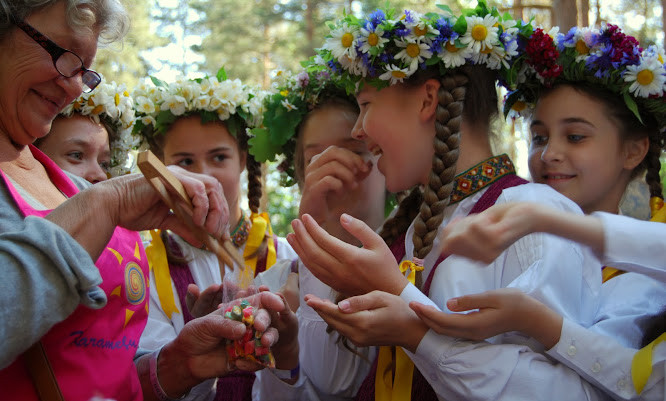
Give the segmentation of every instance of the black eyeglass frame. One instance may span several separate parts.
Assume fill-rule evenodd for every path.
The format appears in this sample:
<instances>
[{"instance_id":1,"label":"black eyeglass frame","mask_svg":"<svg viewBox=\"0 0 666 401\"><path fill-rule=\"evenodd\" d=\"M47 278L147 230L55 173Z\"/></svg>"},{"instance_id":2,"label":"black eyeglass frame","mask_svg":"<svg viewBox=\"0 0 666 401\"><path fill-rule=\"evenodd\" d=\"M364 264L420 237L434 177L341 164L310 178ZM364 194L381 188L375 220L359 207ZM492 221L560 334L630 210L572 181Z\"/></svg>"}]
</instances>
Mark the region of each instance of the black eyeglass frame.
<instances>
[{"instance_id":1,"label":"black eyeglass frame","mask_svg":"<svg viewBox=\"0 0 666 401\"><path fill-rule=\"evenodd\" d=\"M54 67L58 73L64 77L69 78L73 77L82 72L83 92L88 93L95 89L101 82L102 78L96 71L86 68L80 56L69 50L61 47L30 25L23 21L15 20L12 22L32 39L48 52L52 59ZM67 53L69 53L78 59L81 66L70 73L64 73L58 68L57 64L58 58Z\"/></svg>"}]
</instances>

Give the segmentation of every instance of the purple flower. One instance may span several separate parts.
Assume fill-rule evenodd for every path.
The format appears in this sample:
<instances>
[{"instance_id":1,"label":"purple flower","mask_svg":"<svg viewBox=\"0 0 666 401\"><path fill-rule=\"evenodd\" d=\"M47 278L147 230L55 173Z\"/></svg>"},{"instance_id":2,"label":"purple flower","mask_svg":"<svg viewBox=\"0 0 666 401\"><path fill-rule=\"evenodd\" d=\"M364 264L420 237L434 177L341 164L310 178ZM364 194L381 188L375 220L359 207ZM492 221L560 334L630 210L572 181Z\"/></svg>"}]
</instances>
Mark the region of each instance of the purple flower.
<instances>
[{"instance_id":1,"label":"purple flower","mask_svg":"<svg viewBox=\"0 0 666 401\"><path fill-rule=\"evenodd\" d=\"M405 22L409 23L413 23L417 22L414 14L412 11L406 9L405 11L404 9L405 15Z\"/></svg>"},{"instance_id":2,"label":"purple flower","mask_svg":"<svg viewBox=\"0 0 666 401\"><path fill-rule=\"evenodd\" d=\"M376 27L385 21L386 19L385 13L381 10L378 9L369 15L367 20L365 24L364 25L366 29L370 31L374 31Z\"/></svg>"},{"instance_id":3,"label":"purple flower","mask_svg":"<svg viewBox=\"0 0 666 401\"><path fill-rule=\"evenodd\" d=\"M305 88L308 86L309 82L309 76L307 72L305 71L301 71L297 76L297 80L298 84L301 88Z\"/></svg>"}]
</instances>

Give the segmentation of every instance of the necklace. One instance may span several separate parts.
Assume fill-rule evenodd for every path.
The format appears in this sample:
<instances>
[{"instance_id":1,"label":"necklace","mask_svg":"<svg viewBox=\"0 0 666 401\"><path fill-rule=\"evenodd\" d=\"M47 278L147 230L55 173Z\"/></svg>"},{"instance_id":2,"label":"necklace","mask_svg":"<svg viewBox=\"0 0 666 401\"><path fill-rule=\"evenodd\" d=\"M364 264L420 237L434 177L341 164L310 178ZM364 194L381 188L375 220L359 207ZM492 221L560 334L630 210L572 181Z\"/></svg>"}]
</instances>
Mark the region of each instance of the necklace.
<instances>
[{"instance_id":1,"label":"necklace","mask_svg":"<svg viewBox=\"0 0 666 401\"><path fill-rule=\"evenodd\" d=\"M250 219L246 217L243 211L241 211L241 217L237 225L230 234L230 235L235 246L240 248L246 241L249 235L250 229L252 225Z\"/></svg>"}]
</instances>

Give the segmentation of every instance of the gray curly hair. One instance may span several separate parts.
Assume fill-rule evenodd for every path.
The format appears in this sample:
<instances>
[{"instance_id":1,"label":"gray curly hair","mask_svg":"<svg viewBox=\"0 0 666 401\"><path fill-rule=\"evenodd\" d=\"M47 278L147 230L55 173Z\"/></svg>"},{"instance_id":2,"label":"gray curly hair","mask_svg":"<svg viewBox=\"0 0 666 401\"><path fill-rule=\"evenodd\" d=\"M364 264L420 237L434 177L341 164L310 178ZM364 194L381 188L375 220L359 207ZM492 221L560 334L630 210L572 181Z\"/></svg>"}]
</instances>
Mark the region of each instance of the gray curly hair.
<instances>
[{"instance_id":1,"label":"gray curly hair","mask_svg":"<svg viewBox=\"0 0 666 401\"><path fill-rule=\"evenodd\" d=\"M126 34L129 28L129 16L125 8L119 0L0 0L0 40L4 39L13 27L13 20L23 20L34 12L62 1L66 3L66 15L69 25L76 30L84 30L99 29L99 44L107 44L121 40Z\"/></svg>"}]
</instances>

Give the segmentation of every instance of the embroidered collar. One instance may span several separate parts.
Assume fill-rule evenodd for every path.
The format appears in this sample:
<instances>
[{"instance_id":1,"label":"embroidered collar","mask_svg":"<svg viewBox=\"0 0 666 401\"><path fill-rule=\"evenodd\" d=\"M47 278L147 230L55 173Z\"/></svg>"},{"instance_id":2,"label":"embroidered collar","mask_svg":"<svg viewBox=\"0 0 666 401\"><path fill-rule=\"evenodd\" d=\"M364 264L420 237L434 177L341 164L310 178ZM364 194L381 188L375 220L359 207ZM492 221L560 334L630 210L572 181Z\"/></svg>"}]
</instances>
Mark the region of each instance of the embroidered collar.
<instances>
[{"instance_id":1,"label":"embroidered collar","mask_svg":"<svg viewBox=\"0 0 666 401\"><path fill-rule=\"evenodd\" d=\"M236 247L240 247L246 242L249 235L252 224L250 220L242 210L241 213L241 217L237 225L234 229L230 234L232 241Z\"/></svg>"},{"instance_id":2,"label":"embroidered collar","mask_svg":"<svg viewBox=\"0 0 666 401\"><path fill-rule=\"evenodd\" d=\"M453 204L458 202L488 186L502 177L509 174L515 174L515 168L508 155L502 154L483 161L464 172L456 176L449 204Z\"/></svg>"}]
</instances>

